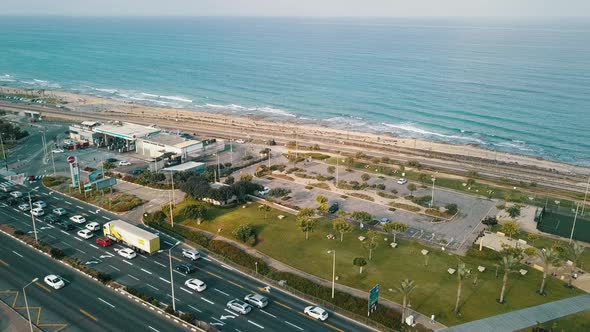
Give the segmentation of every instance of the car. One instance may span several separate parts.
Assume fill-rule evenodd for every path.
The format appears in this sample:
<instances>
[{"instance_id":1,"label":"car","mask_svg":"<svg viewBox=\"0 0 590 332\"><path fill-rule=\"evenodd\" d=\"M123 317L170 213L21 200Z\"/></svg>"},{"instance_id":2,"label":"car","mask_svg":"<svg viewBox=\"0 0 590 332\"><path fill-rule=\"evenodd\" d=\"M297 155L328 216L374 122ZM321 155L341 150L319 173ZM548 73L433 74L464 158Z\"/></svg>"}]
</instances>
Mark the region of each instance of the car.
<instances>
[{"instance_id":1,"label":"car","mask_svg":"<svg viewBox=\"0 0 590 332\"><path fill-rule=\"evenodd\" d=\"M234 311L244 315L248 314L252 309L252 307L247 303L238 299L233 299L226 304L227 308Z\"/></svg>"},{"instance_id":2,"label":"car","mask_svg":"<svg viewBox=\"0 0 590 332\"><path fill-rule=\"evenodd\" d=\"M67 221L64 221L56 224L65 231L69 231L75 229L75 226L71 223Z\"/></svg>"},{"instance_id":3,"label":"car","mask_svg":"<svg viewBox=\"0 0 590 332\"><path fill-rule=\"evenodd\" d=\"M43 201L37 201L33 203L32 204L32 205L39 208L43 208L47 207L47 204Z\"/></svg>"},{"instance_id":4,"label":"car","mask_svg":"<svg viewBox=\"0 0 590 332\"><path fill-rule=\"evenodd\" d=\"M26 203L25 203L18 205L18 209L22 211L29 211L30 209L30 204Z\"/></svg>"},{"instance_id":5,"label":"car","mask_svg":"<svg viewBox=\"0 0 590 332\"><path fill-rule=\"evenodd\" d=\"M334 203L329 207L328 212L334 214L332 213L336 213L339 209L339 204L336 202Z\"/></svg>"},{"instance_id":6,"label":"car","mask_svg":"<svg viewBox=\"0 0 590 332\"><path fill-rule=\"evenodd\" d=\"M304 313L313 318L318 320L325 321L328 317L328 312L324 309L318 306L309 306L304 309Z\"/></svg>"},{"instance_id":7,"label":"car","mask_svg":"<svg viewBox=\"0 0 590 332\"><path fill-rule=\"evenodd\" d=\"M128 259L132 259L136 257L137 256L136 252L132 249L128 248L124 248L117 251L118 254L123 257Z\"/></svg>"},{"instance_id":8,"label":"car","mask_svg":"<svg viewBox=\"0 0 590 332\"><path fill-rule=\"evenodd\" d=\"M27 179L27 181L32 182L36 181L36 176L28 176Z\"/></svg>"},{"instance_id":9,"label":"car","mask_svg":"<svg viewBox=\"0 0 590 332\"><path fill-rule=\"evenodd\" d=\"M83 230L79 230L77 233L78 236L85 239L89 239L93 237L94 235L92 231L88 229L81 229Z\"/></svg>"},{"instance_id":10,"label":"car","mask_svg":"<svg viewBox=\"0 0 590 332\"><path fill-rule=\"evenodd\" d=\"M53 213L60 216L64 215L68 212L65 209L61 208L56 208L52 210Z\"/></svg>"},{"instance_id":11,"label":"car","mask_svg":"<svg viewBox=\"0 0 590 332\"><path fill-rule=\"evenodd\" d=\"M135 175L139 175L147 171L143 169L135 169L131 171L130 170L130 174Z\"/></svg>"},{"instance_id":12,"label":"car","mask_svg":"<svg viewBox=\"0 0 590 332\"><path fill-rule=\"evenodd\" d=\"M265 297L258 294L252 293L250 294L249 294L244 297L244 301L245 301L254 306L259 308L263 308L267 306L269 302L268 298Z\"/></svg>"},{"instance_id":13,"label":"car","mask_svg":"<svg viewBox=\"0 0 590 332\"><path fill-rule=\"evenodd\" d=\"M113 243L111 239L107 237L98 237L95 242L99 245L103 247L107 247L112 245Z\"/></svg>"},{"instance_id":14,"label":"car","mask_svg":"<svg viewBox=\"0 0 590 332\"><path fill-rule=\"evenodd\" d=\"M397 182L398 184L403 185L407 183L408 181L408 180L404 178L400 178Z\"/></svg>"},{"instance_id":15,"label":"car","mask_svg":"<svg viewBox=\"0 0 590 332\"><path fill-rule=\"evenodd\" d=\"M388 218L384 217L382 218L378 221L381 225L384 225L390 222L390 220Z\"/></svg>"},{"instance_id":16,"label":"car","mask_svg":"<svg viewBox=\"0 0 590 332\"><path fill-rule=\"evenodd\" d=\"M117 164L120 166L127 166L131 165L131 162L127 161L121 161Z\"/></svg>"},{"instance_id":17,"label":"car","mask_svg":"<svg viewBox=\"0 0 590 332\"><path fill-rule=\"evenodd\" d=\"M109 158L105 160L107 161L105 162L111 163L113 163L119 160L115 158Z\"/></svg>"},{"instance_id":18,"label":"car","mask_svg":"<svg viewBox=\"0 0 590 332\"><path fill-rule=\"evenodd\" d=\"M202 292L203 291L207 288L206 284L202 281L198 279L189 279L185 281L185 286L189 288L198 292Z\"/></svg>"},{"instance_id":19,"label":"car","mask_svg":"<svg viewBox=\"0 0 590 332\"><path fill-rule=\"evenodd\" d=\"M76 215L69 218L69 219L75 223L82 224L86 222L86 218L80 215Z\"/></svg>"},{"instance_id":20,"label":"car","mask_svg":"<svg viewBox=\"0 0 590 332\"><path fill-rule=\"evenodd\" d=\"M56 154L58 153L62 153L65 151L62 149L54 149L53 148L52 153Z\"/></svg>"},{"instance_id":21,"label":"car","mask_svg":"<svg viewBox=\"0 0 590 332\"><path fill-rule=\"evenodd\" d=\"M45 214L43 209L41 208L34 208L31 210L31 214L34 216L41 216Z\"/></svg>"},{"instance_id":22,"label":"car","mask_svg":"<svg viewBox=\"0 0 590 332\"><path fill-rule=\"evenodd\" d=\"M23 193L19 191L13 191L9 193L9 195L15 198L21 198L23 195Z\"/></svg>"},{"instance_id":23,"label":"car","mask_svg":"<svg viewBox=\"0 0 590 332\"><path fill-rule=\"evenodd\" d=\"M65 284L64 280L59 276L58 275L50 274L51 275L47 275L44 279L44 282L51 287L57 290L62 288L66 285Z\"/></svg>"},{"instance_id":24,"label":"car","mask_svg":"<svg viewBox=\"0 0 590 332\"><path fill-rule=\"evenodd\" d=\"M194 249L183 249L182 252L182 256L183 256L192 260L193 261L197 260L201 258L200 252Z\"/></svg>"},{"instance_id":25,"label":"car","mask_svg":"<svg viewBox=\"0 0 590 332\"><path fill-rule=\"evenodd\" d=\"M244 144L245 142L246 141L242 139L238 139L234 142L241 144Z\"/></svg>"},{"instance_id":26,"label":"car","mask_svg":"<svg viewBox=\"0 0 590 332\"><path fill-rule=\"evenodd\" d=\"M101 229L101 225L97 222L91 222L87 224L86 223L85 228L91 231L97 231Z\"/></svg>"},{"instance_id":27,"label":"car","mask_svg":"<svg viewBox=\"0 0 590 332\"><path fill-rule=\"evenodd\" d=\"M193 265L189 264L180 264L175 266L175 270L176 270L181 273L187 275L195 271L195 269Z\"/></svg>"},{"instance_id":28,"label":"car","mask_svg":"<svg viewBox=\"0 0 590 332\"><path fill-rule=\"evenodd\" d=\"M263 187L265 188L257 193L262 196L263 196L269 193L271 189L268 187Z\"/></svg>"},{"instance_id":29,"label":"car","mask_svg":"<svg viewBox=\"0 0 590 332\"><path fill-rule=\"evenodd\" d=\"M49 224L53 224L57 222L58 222L58 218L54 215L49 214L51 215L46 215L43 219L44 222Z\"/></svg>"}]
</instances>

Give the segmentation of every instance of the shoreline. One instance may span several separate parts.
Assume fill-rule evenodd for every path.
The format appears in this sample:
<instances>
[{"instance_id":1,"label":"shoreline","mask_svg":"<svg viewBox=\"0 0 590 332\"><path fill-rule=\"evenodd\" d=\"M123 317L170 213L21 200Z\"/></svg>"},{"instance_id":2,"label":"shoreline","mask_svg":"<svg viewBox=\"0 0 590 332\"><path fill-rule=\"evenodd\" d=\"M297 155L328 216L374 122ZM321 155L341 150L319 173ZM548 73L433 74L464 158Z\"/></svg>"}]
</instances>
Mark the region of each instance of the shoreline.
<instances>
[{"instance_id":1,"label":"shoreline","mask_svg":"<svg viewBox=\"0 0 590 332\"><path fill-rule=\"evenodd\" d=\"M291 136L293 141L302 140L308 137L312 140L317 140L319 145L330 140L334 144L344 144L351 141L375 145L388 146L409 152L413 151L428 154L442 154L456 157L461 160L469 160L478 159L496 164L500 163L527 167L572 175L578 174L585 175L590 174L590 167L525 155L488 149L475 144L459 144L431 141L418 138L408 138L396 136L391 132L374 133L340 129L326 126L321 123L312 123L298 118L286 117L276 120L272 116L260 114L237 114L229 112L215 112L203 110L149 106L135 103L56 90L43 90L44 95L40 98L56 98L67 102L61 111L70 111L82 114L109 115L126 117L125 121L142 120L163 120L167 122L181 122L178 127L186 127L192 123L197 127L219 126L226 127L226 135L236 138L254 135L278 135L284 137ZM40 90L28 90L5 86L1 86L0 92L7 93L35 93Z\"/></svg>"}]
</instances>

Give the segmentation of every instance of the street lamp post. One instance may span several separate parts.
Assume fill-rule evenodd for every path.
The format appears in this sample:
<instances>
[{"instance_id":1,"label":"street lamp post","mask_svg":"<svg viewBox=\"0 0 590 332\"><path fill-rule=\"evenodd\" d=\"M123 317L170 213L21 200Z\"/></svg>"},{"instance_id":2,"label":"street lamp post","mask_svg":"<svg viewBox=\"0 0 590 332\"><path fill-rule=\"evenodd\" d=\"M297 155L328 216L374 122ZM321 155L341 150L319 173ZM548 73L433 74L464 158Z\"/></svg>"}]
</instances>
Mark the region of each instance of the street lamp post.
<instances>
[{"instance_id":1,"label":"street lamp post","mask_svg":"<svg viewBox=\"0 0 590 332\"><path fill-rule=\"evenodd\" d=\"M30 327L30 331L33 332L33 326L31 318L28 304L26 294L26 287L27 287L33 283L38 281L38 278L34 278L33 280L23 287L23 294L25 302L26 309Z\"/></svg>"},{"instance_id":2,"label":"street lamp post","mask_svg":"<svg viewBox=\"0 0 590 332\"><path fill-rule=\"evenodd\" d=\"M257 274L258 276L258 263L256 260L255 265L256 276Z\"/></svg>"},{"instance_id":3,"label":"street lamp post","mask_svg":"<svg viewBox=\"0 0 590 332\"><path fill-rule=\"evenodd\" d=\"M431 204L431 208L435 207L434 206L434 193L435 181L436 179L433 175L432 180L432 189Z\"/></svg>"},{"instance_id":4,"label":"street lamp post","mask_svg":"<svg viewBox=\"0 0 590 332\"><path fill-rule=\"evenodd\" d=\"M30 191L28 192L29 204L30 210L29 210L31 217L33 226L33 230L35 239L35 242L38 242L36 227L35 218L32 212L32 203Z\"/></svg>"},{"instance_id":5,"label":"street lamp post","mask_svg":"<svg viewBox=\"0 0 590 332\"><path fill-rule=\"evenodd\" d=\"M173 309L176 313L175 297L174 288L173 271L172 266L172 261L171 250L175 247L181 243L179 242L178 242L175 244L168 250L169 256L170 275L171 289L172 303Z\"/></svg>"},{"instance_id":6,"label":"street lamp post","mask_svg":"<svg viewBox=\"0 0 590 332\"><path fill-rule=\"evenodd\" d=\"M590 176L589 174L587 184L585 192L584 199L582 207L581 216L584 216L584 212L587 199L589 189L590 185Z\"/></svg>"},{"instance_id":7,"label":"street lamp post","mask_svg":"<svg viewBox=\"0 0 590 332\"><path fill-rule=\"evenodd\" d=\"M569 243L571 243L572 242L575 229L576 223L577 218L579 209L579 204L576 204L576 210L573 222L572 229L570 236Z\"/></svg>"},{"instance_id":8,"label":"street lamp post","mask_svg":"<svg viewBox=\"0 0 590 332\"><path fill-rule=\"evenodd\" d=\"M332 281L332 298L334 298L335 294L335 268L336 256L336 252L335 250L331 250L327 252L333 254L333 264L332 268L333 272Z\"/></svg>"}]
</instances>

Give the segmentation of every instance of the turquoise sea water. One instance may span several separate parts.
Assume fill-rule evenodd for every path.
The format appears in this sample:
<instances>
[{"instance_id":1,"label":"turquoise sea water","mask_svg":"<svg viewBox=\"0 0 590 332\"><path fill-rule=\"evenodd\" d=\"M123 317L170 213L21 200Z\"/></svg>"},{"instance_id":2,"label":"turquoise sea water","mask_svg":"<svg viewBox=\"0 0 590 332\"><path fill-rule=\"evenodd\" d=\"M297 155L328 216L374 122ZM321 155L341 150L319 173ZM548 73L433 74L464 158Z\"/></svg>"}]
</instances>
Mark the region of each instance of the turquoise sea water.
<instances>
[{"instance_id":1,"label":"turquoise sea water","mask_svg":"<svg viewBox=\"0 0 590 332\"><path fill-rule=\"evenodd\" d=\"M590 166L590 23L580 20L420 19L220 18L28 18L0 17L0 84L30 88L60 89L155 105L205 109L213 112L258 113L274 117L279 121L309 121L336 127L409 136L456 143L474 143L490 149L520 153Z\"/></svg>"}]
</instances>

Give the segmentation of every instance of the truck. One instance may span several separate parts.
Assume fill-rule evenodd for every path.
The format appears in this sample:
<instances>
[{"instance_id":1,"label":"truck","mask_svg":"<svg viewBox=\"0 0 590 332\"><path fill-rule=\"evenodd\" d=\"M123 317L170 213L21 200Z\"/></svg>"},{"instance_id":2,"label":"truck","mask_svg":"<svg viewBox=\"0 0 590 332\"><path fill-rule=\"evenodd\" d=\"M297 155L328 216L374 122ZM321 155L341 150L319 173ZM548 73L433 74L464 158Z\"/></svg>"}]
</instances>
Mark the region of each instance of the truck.
<instances>
[{"instance_id":1,"label":"truck","mask_svg":"<svg viewBox=\"0 0 590 332\"><path fill-rule=\"evenodd\" d=\"M103 235L116 242L123 243L138 251L152 254L160 250L160 238L156 235L138 227L130 224L122 220L113 220L103 224Z\"/></svg>"}]
</instances>

